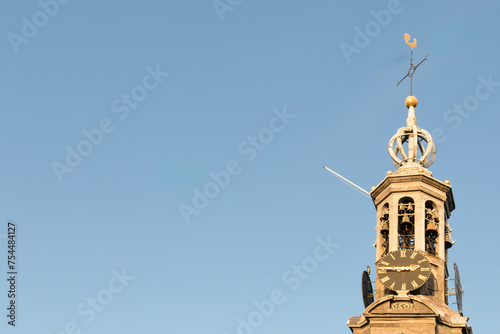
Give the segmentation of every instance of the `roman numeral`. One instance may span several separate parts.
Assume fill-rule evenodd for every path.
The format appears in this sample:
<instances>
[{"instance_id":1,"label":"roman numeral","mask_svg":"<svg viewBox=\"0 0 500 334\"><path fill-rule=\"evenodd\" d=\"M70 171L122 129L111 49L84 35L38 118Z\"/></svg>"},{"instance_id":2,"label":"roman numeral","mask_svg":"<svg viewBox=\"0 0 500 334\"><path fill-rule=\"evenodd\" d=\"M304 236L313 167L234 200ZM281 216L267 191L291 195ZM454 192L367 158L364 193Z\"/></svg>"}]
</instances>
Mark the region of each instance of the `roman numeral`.
<instances>
[{"instance_id":1,"label":"roman numeral","mask_svg":"<svg viewBox=\"0 0 500 334\"><path fill-rule=\"evenodd\" d=\"M417 252L413 252L411 256L409 257L412 259L414 259L418 253Z\"/></svg>"},{"instance_id":2,"label":"roman numeral","mask_svg":"<svg viewBox=\"0 0 500 334\"><path fill-rule=\"evenodd\" d=\"M390 287L389 285L389 289L394 290L395 288L395 283L396 285L395 281Z\"/></svg>"},{"instance_id":3,"label":"roman numeral","mask_svg":"<svg viewBox=\"0 0 500 334\"><path fill-rule=\"evenodd\" d=\"M414 289L418 288L418 285L416 281L414 279L411 283Z\"/></svg>"},{"instance_id":4,"label":"roman numeral","mask_svg":"<svg viewBox=\"0 0 500 334\"><path fill-rule=\"evenodd\" d=\"M424 281L428 278L427 277L421 274L419 274L418 278L422 280L423 281Z\"/></svg>"},{"instance_id":5,"label":"roman numeral","mask_svg":"<svg viewBox=\"0 0 500 334\"><path fill-rule=\"evenodd\" d=\"M422 267L421 270L422 271L429 271L430 269L426 267Z\"/></svg>"},{"instance_id":6,"label":"roman numeral","mask_svg":"<svg viewBox=\"0 0 500 334\"><path fill-rule=\"evenodd\" d=\"M401 290L406 290L406 283L402 283Z\"/></svg>"},{"instance_id":7,"label":"roman numeral","mask_svg":"<svg viewBox=\"0 0 500 334\"><path fill-rule=\"evenodd\" d=\"M418 262L419 264L427 260L425 258L419 261Z\"/></svg>"},{"instance_id":8,"label":"roman numeral","mask_svg":"<svg viewBox=\"0 0 500 334\"><path fill-rule=\"evenodd\" d=\"M385 265L383 266L388 266L389 264L389 263L385 261L382 261L379 263Z\"/></svg>"},{"instance_id":9,"label":"roman numeral","mask_svg":"<svg viewBox=\"0 0 500 334\"><path fill-rule=\"evenodd\" d=\"M406 257L406 250L401 250L400 255L401 253L401 257Z\"/></svg>"},{"instance_id":10,"label":"roman numeral","mask_svg":"<svg viewBox=\"0 0 500 334\"><path fill-rule=\"evenodd\" d=\"M383 283L384 283L390 280L389 276L386 276L382 278L379 280Z\"/></svg>"},{"instance_id":11,"label":"roman numeral","mask_svg":"<svg viewBox=\"0 0 500 334\"><path fill-rule=\"evenodd\" d=\"M391 259L395 260L395 258L393 254L389 253L389 255L393 258Z\"/></svg>"}]
</instances>

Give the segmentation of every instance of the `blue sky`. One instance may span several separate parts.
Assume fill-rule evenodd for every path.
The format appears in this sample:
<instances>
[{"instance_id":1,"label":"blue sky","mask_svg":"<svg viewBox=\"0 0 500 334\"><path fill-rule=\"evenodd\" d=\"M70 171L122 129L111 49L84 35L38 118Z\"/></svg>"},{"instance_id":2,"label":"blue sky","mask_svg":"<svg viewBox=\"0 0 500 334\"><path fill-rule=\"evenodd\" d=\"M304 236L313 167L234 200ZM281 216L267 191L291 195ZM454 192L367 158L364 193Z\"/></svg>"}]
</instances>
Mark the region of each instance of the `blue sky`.
<instances>
[{"instance_id":1,"label":"blue sky","mask_svg":"<svg viewBox=\"0 0 500 334\"><path fill-rule=\"evenodd\" d=\"M0 76L0 233L6 233L8 220L18 222L18 272L17 329L6 324L7 282L1 279L2 330L7 333L134 333L139 332L232 334L237 333L349 333L346 320L363 312L359 277L368 264L374 269L375 211L372 203L321 168L324 164L368 190L379 183L393 166L387 151L388 140L406 121L405 97L409 94L409 81L395 87L409 68L409 48L403 41L404 32L418 40L413 59L429 58L414 74L414 94L420 100L416 112L418 125L432 133L437 143L437 159L430 169L438 180L450 179L457 207L450 220L456 245L450 250L450 264L458 262L465 290L464 311L477 333L496 329L493 298L489 297L500 271L495 258L499 229L496 216L499 159L497 154L500 92L498 2L490 1L419 2L415 1L218 1L68 1L45 0L0 3ZM0 234L0 256L7 259L5 234ZM309 268L309 273L296 274L293 268L298 265Z\"/></svg>"}]
</instances>

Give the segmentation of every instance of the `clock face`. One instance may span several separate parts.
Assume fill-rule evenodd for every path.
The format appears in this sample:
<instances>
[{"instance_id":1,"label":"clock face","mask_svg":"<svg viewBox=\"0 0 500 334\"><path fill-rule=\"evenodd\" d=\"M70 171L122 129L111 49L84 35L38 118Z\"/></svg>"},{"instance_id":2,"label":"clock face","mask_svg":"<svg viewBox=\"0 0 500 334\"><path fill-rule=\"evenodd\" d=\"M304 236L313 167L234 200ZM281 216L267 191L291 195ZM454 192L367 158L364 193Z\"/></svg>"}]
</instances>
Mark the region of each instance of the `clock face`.
<instances>
[{"instance_id":1,"label":"clock face","mask_svg":"<svg viewBox=\"0 0 500 334\"><path fill-rule=\"evenodd\" d=\"M413 250L398 250L387 253L377 264L377 276L381 283L387 288L394 291L410 291L415 290L422 286L428 279L430 275L430 262L423 253Z\"/></svg>"}]
</instances>

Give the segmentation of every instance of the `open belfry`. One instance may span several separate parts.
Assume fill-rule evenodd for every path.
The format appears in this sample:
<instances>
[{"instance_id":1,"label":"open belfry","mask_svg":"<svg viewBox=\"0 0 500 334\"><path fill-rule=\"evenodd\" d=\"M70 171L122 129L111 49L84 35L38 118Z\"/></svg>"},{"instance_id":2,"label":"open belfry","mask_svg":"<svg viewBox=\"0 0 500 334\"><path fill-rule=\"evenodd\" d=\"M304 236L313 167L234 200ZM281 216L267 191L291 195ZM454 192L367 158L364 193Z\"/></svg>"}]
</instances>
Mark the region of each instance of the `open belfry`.
<instances>
[{"instance_id":1,"label":"open belfry","mask_svg":"<svg viewBox=\"0 0 500 334\"><path fill-rule=\"evenodd\" d=\"M416 45L416 39L411 44L409 35L405 33L405 41L411 48L410 69L407 74L399 83L409 76L411 84L410 94L405 101L408 112L406 126L400 128L389 141L388 150L396 169L395 173L388 171L384 180L371 189L370 195L376 207L376 268L375 293L370 278L370 268L363 272L362 280L363 300L366 308L360 316L349 318L347 324L354 334L422 334L426 333L453 334L472 334L472 330L467 324L468 318L462 315L462 289L457 266L448 263L448 253L454 244L451 235L452 229L449 221L451 213L455 208L452 189L449 181L442 181L435 179L427 168L432 164L436 156L436 149L430 133L417 126L415 111L418 101L412 94L412 78L417 67L426 60L427 56L417 65L413 66L413 49ZM457 304L458 312L451 308L451 304Z\"/></svg>"}]
</instances>

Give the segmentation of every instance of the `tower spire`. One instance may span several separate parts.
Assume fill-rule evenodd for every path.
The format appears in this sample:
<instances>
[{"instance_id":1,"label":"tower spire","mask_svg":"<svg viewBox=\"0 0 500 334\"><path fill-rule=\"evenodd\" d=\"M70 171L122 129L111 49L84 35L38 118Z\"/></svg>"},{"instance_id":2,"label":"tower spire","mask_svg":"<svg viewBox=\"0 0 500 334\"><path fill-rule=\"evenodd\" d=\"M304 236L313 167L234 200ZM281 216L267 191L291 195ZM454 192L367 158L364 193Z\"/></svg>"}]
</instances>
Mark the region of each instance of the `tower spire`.
<instances>
[{"instance_id":1,"label":"tower spire","mask_svg":"<svg viewBox=\"0 0 500 334\"><path fill-rule=\"evenodd\" d=\"M375 250L376 280L371 281L368 270L362 273L362 292L365 309L361 316L349 318L348 325L353 334L380 333L443 333L472 334L472 329L467 324L468 318L462 315L462 289L458 268L455 267L455 279L449 279L448 262L448 253L454 242L451 238L450 216L455 207L452 189L449 181L438 181L427 168L433 163L436 151L431 135L426 131L418 127L414 111L419 101L411 94L405 99L408 115L405 126L401 127L388 143L389 153L397 169L394 173L389 170L383 181L371 189L370 195L376 208L376 235ZM450 308L450 289L448 285L451 280L455 281L455 291L458 308L458 313ZM411 81L416 69L427 57L414 67L411 52L410 69L402 81L409 76ZM413 49L416 45L416 40L410 43L410 36L405 33L405 41ZM373 290L372 281L377 285Z\"/></svg>"},{"instance_id":2,"label":"tower spire","mask_svg":"<svg viewBox=\"0 0 500 334\"><path fill-rule=\"evenodd\" d=\"M415 66L413 64L413 48L416 47L417 40L413 38L413 42L410 42L410 35L406 33L404 35L405 42L411 47L410 68L407 74L398 82L397 86L408 77L410 77L410 95L405 100L405 104L408 109L408 116L406 122L407 126L399 129L389 142L388 149L394 164L398 169L401 167L408 167L425 168L431 165L435 160L436 149L431 136L429 132L417 126L417 120L415 114L415 109L418 103L417 98L412 95L412 83L413 75L418 67L427 59L427 54L422 61ZM427 144L425 148L423 144Z\"/></svg>"}]
</instances>

